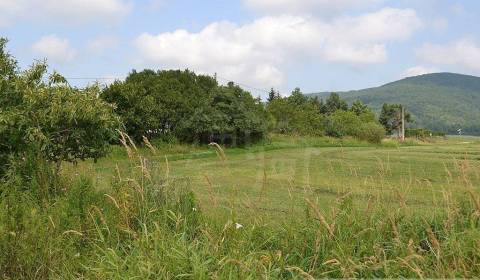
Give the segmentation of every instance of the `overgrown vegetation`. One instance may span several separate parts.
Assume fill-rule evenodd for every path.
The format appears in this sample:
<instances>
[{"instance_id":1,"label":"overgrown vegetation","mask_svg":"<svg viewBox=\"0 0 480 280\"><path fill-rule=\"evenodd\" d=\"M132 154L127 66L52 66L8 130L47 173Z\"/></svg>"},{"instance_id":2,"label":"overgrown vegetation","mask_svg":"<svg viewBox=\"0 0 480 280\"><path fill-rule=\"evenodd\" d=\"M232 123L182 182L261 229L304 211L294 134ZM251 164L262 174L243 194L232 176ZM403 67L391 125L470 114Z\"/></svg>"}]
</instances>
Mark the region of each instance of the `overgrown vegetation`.
<instances>
[{"instance_id":1,"label":"overgrown vegetation","mask_svg":"<svg viewBox=\"0 0 480 280\"><path fill-rule=\"evenodd\" d=\"M90 158L98 158L106 155L113 140L117 139L117 129L121 128L120 121L114 113L111 105L98 98L100 90L97 86L90 86L84 89L72 88L63 77L56 73L47 76L47 65L42 62L35 63L27 71L22 71L18 68L16 60L5 50L6 39L0 39L0 157L0 176L4 173L10 162L21 161L31 153L50 162L59 163L63 161L73 162Z\"/></svg>"},{"instance_id":2,"label":"overgrown vegetation","mask_svg":"<svg viewBox=\"0 0 480 280\"><path fill-rule=\"evenodd\" d=\"M190 71L159 71L145 70L141 72L132 71L124 82L118 81L106 88L102 94L103 99L115 105L117 113L122 117L128 134L138 141L144 136L150 139L175 139L185 143L205 143L216 142L232 145L242 145L256 142L264 138L268 131L279 133L317 136L326 135L336 137L352 136L367 141L378 143L385 135L371 110L358 100L350 109L346 102L333 93L324 104L322 100L307 98L297 87L289 97L283 97L272 89L266 104L259 99L252 98L251 94L233 83L229 83L225 86L219 85L214 78L196 74Z\"/></svg>"},{"instance_id":3,"label":"overgrown vegetation","mask_svg":"<svg viewBox=\"0 0 480 280\"><path fill-rule=\"evenodd\" d=\"M340 98L337 94L333 93L326 99L325 103L317 98L312 99L307 97L297 88L287 97L271 94L267 106L267 111L273 118L273 131L278 133L306 135L328 136L341 138L347 136L357 137L356 138L374 143L379 143L385 135L385 131L376 119L374 113L360 101L355 102L350 109L346 102Z\"/></svg>"},{"instance_id":4,"label":"overgrown vegetation","mask_svg":"<svg viewBox=\"0 0 480 280\"><path fill-rule=\"evenodd\" d=\"M71 87L57 72L47 76L46 63L37 63L26 71L20 71L15 60L5 50L6 40L0 41L0 278L5 279L256 279L260 278L283 279L407 277L471 278L480 276L480 198L475 187L479 181L478 164L462 150L452 150L453 164L441 166L442 174L434 178L415 177L415 172L391 168L389 153L409 145L382 139L385 132L371 111L359 101L350 107L334 93L325 101L307 98L297 89L285 99L274 92L266 105L232 83L221 87L214 79L187 71L132 72L125 82L116 82L102 92L96 85L81 89ZM344 161L348 156L345 148L378 150L387 149L387 159L372 156L359 160L360 167ZM262 140L261 145L225 150L215 142L210 145L212 153L196 146L182 146L175 142L201 143L215 141L236 145ZM411 199L411 192L421 191L422 197L435 180L441 181L442 192L433 189L434 199ZM263 156L263 167L257 154L300 148L298 153L286 153L286 161L276 161L271 154ZM118 147L100 166L93 163L106 154L114 141L124 146L121 152ZM330 160L326 166L315 162L315 158L338 160L341 169L337 170ZM316 173L329 183L327 187L310 184ZM175 173L176 162L189 163L187 172ZM93 171L82 173L82 167L102 168L103 176ZM230 165L230 155L246 155ZM381 194L395 178L389 196ZM280 133L266 139L268 129ZM321 148L334 153L320 156ZM140 149L134 143L141 139L144 147ZM304 180L297 175L300 168L305 173ZM418 205L425 205L425 213L419 213ZM222 182L220 190L212 173ZM298 164L293 157L300 155L302 163ZM201 166L196 159L210 160ZM423 159L427 150L418 150ZM155 138L154 145L144 136ZM353 180L341 186L344 178ZM373 187L370 193L361 187ZM192 149L203 154L189 154ZM159 148L155 143L169 144Z\"/></svg>"},{"instance_id":5,"label":"overgrown vegetation","mask_svg":"<svg viewBox=\"0 0 480 280\"><path fill-rule=\"evenodd\" d=\"M274 222L259 213L263 211L262 197L254 198L247 204L230 205L220 217L205 214L209 207L217 207L215 193L211 193L212 202L207 205L198 203L189 188L190 180L171 176L167 162L163 162L166 173L155 172L154 163L139 154L134 145L125 143L129 156L129 164L116 170L108 188L101 190L94 188L91 179L67 176L55 183L61 190L47 200L40 200L33 194L35 189L45 189L44 172L33 172L31 189L22 191L9 187L16 184L13 177L2 183L2 188L10 190L3 193L0 202L0 276L5 279L36 279L69 278L105 279L138 277L143 279L156 278L218 279L273 278L293 279L336 278L372 278L381 277L436 278L475 277L479 275L480 202L478 194L472 189L463 199L453 195L450 191L444 191L442 202L432 215L411 214L409 201L401 189L398 194L400 207L396 208L376 197L369 197L363 207L356 203L360 198L352 193L338 193L329 205L330 210L316 200L320 197L307 187L302 205L305 215L299 215L289 211L275 213L289 218ZM470 173L452 172L451 183L461 182L470 188ZM247 220L239 216L246 206L253 207L257 215ZM225 165L224 152L219 150L219 164Z\"/></svg>"},{"instance_id":6,"label":"overgrown vegetation","mask_svg":"<svg viewBox=\"0 0 480 280\"><path fill-rule=\"evenodd\" d=\"M141 140L143 136L150 138L175 138L183 142L209 143L214 141L229 144L241 144L254 142L263 138L266 133L267 127L265 111L259 99L255 99L247 92L232 83L221 87L213 77L196 74L190 71L159 71L145 70L141 72L132 71L124 82L117 81L102 92L102 98L116 106L116 111L124 121L127 133L137 140Z\"/></svg>"}]
</instances>

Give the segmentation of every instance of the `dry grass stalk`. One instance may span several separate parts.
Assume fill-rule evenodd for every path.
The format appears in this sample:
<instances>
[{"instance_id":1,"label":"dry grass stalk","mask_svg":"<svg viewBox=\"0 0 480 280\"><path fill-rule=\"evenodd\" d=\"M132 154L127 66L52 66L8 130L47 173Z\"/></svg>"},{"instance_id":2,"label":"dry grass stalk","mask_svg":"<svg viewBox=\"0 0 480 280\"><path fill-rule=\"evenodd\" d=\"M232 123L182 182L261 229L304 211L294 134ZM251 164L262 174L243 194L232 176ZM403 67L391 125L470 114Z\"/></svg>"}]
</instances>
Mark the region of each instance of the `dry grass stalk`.
<instances>
[{"instance_id":1,"label":"dry grass stalk","mask_svg":"<svg viewBox=\"0 0 480 280\"><path fill-rule=\"evenodd\" d=\"M400 235L396 224L395 219L393 215L390 215L389 219L392 227L392 231L393 231L395 237L395 241L398 243L401 243Z\"/></svg>"},{"instance_id":2,"label":"dry grass stalk","mask_svg":"<svg viewBox=\"0 0 480 280\"><path fill-rule=\"evenodd\" d=\"M143 136L142 137L143 141L146 146L151 150L154 155L158 154L156 149L151 143L148 139L147 137Z\"/></svg>"},{"instance_id":3,"label":"dry grass stalk","mask_svg":"<svg viewBox=\"0 0 480 280\"><path fill-rule=\"evenodd\" d=\"M222 150L221 146L214 142L211 142L209 145L209 146L214 147L217 155L222 161L223 162L227 161L226 160L226 156L223 149Z\"/></svg>"},{"instance_id":4,"label":"dry grass stalk","mask_svg":"<svg viewBox=\"0 0 480 280\"><path fill-rule=\"evenodd\" d=\"M214 206L217 207L217 202L216 197L214 193L214 189L211 181L207 175L204 175L204 177L207 183L207 189L209 196L210 199Z\"/></svg>"},{"instance_id":5,"label":"dry grass stalk","mask_svg":"<svg viewBox=\"0 0 480 280\"><path fill-rule=\"evenodd\" d=\"M468 175L468 172L470 168L469 161L465 158L464 160L456 161L457 167L460 173L461 178L460 178L464 185L468 187L469 186L471 186L471 182Z\"/></svg>"},{"instance_id":6,"label":"dry grass stalk","mask_svg":"<svg viewBox=\"0 0 480 280\"><path fill-rule=\"evenodd\" d=\"M96 212L97 212L99 216L102 223L102 224L107 225L106 219L105 218L102 212L102 210L96 206L93 206L92 209Z\"/></svg>"},{"instance_id":7,"label":"dry grass stalk","mask_svg":"<svg viewBox=\"0 0 480 280\"><path fill-rule=\"evenodd\" d=\"M169 162L167 156L165 156L166 171L165 172L165 179L168 180L169 178L170 170L169 166Z\"/></svg>"},{"instance_id":8,"label":"dry grass stalk","mask_svg":"<svg viewBox=\"0 0 480 280\"><path fill-rule=\"evenodd\" d=\"M111 196L107 194L103 194L113 202L117 209L120 209L120 207L116 200Z\"/></svg>"},{"instance_id":9,"label":"dry grass stalk","mask_svg":"<svg viewBox=\"0 0 480 280\"><path fill-rule=\"evenodd\" d=\"M134 155L126 140L125 135L122 131L118 130L117 130L120 136L120 139L119 139L122 145L125 149L129 158L133 158Z\"/></svg>"},{"instance_id":10,"label":"dry grass stalk","mask_svg":"<svg viewBox=\"0 0 480 280\"><path fill-rule=\"evenodd\" d=\"M452 174L448 168L445 162L442 164L444 165L444 169L447 175L447 184L449 184L453 181L453 177Z\"/></svg>"},{"instance_id":11,"label":"dry grass stalk","mask_svg":"<svg viewBox=\"0 0 480 280\"><path fill-rule=\"evenodd\" d=\"M476 211L475 211L477 216L480 216L480 200L477 196L473 191L469 190L468 192L473 202L476 209Z\"/></svg>"},{"instance_id":12,"label":"dry grass stalk","mask_svg":"<svg viewBox=\"0 0 480 280\"><path fill-rule=\"evenodd\" d=\"M265 201L266 196L267 184L267 173L264 165L263 173L262 184L261 197L261 201Z\"/></svg>"},{"instance_id":13,"label":"dry grass stalk","mask_svg":"<svg viewBox=\"0 0 480 280\"><path fill-rule=\"evenodd\" d=\"M297 272L305 279L311 280L315 280L315 278L300 268L298 267L286 267L285 269L290 272Z\"/></svg>"},{"instance_id":14,"label":"dry grass stalk","mask_svg":"<svg viewBox=\"0 0 480 280\"><path fill-rule=\"evenodd\" d=\"M49 215L48 217L51 224L52 224L54 230L56 228L55 224L51 216Z\"/></svg>"},{"instance_id":15,"label":"dry grass stalk","mask_svg":"<svg viewBox=\"0 0 480 280\"><path fill-rule=\"evenodd\" d=\"M142 157L139 157L140 161L140 167L142 175L142 186L143 184L143 178L147 178L150 182L151 183L152 183L152 179L149 168L147 166L147 159Z\"/></svg>"},{"instance_id":16,"label":"dry grass stalk","mask_svg":"<svg viewBox=\"0 0 480 280\"><path fill-rule=\"evenodd\" d=\"M118 180L121 181L122 181L121 173L119 168L118 164L115 164L115 168L117 175Z\"/></svg>"},{"instance_id":17,"label":"dry grass stalk","mask_svg":"<svg viewBox=\"0 0 480 280\"><path fill-rule=\"evenodd\" d=\"M316 204L315 204L307 198L305 200L314 211L316 215L318 220L322 223L327 230L329 234L330 237L333 238L335 237L333 228L330 225L326 220L324 216L321 213Z\"/></svg>"},{"instance_id":18,"label":"dry grass stalk","mask_svg":"<svg viewBox=\"0 0 480 280\"><path fill-rule=\"evenodd\" d=\"M73 230L68 230L62 233L64 234L62 235L73 234L80 236L83 236L84 234L80 232Z\"/></svg>"},{"instance_id":19,"label":"dry grass stalk","mask_svg":"<svg viewBox=\"0 0 480 280\"><path fill-rule=\"evenodd\" d=\"M451 192L448 192L444 190L442 191L444 202L445 200L445 207L447 208L446 212L447 214L447 218L444 222L444 229L447 231L451 231L455 222L457 216L458 210L456 206L452 201L452 197Z\"/></svg>"},{"instance_id":20,"label":"dry grass stalk","mask_svg":"<svg viewBox=\"0 0 480 280\"><path fill-rule=\"evenodd\" d=\"M404 194L402 195L398 189L394 189L396 190L394 191L398 199L399 199L400 203L405 210L407 208L405 196Z\"/></svg>"},{"instance_id":21,"label":"dry grass stalk","mask_svg":"<svg viewBox=\"0 0 480 280\"><path fill-rule=\"evenodd\" d=\"M417 274L417 275L420 279L424 279L423 273L421 269L414 263L413 262L413 266L409 264L409 262L405 259L403 259L399 257L397 259L401 261L405 266Z\"/></svg>"},{"instance_id":22,"label":"dry grass stalk","mask_svg":"<svg viewBox=\"0 0 480 280\"><path fill-rule=\"evenodd\" d=\"M426 230L431 244L434 250L435 250L435 254L438 260L440 257L440 248L441 250L440 244L436 236L432 230L430 226L428 226Z\"/></svg>"},{"instance_id":23,"label":"dry grass stalk","mask_svg":"<svg viewBox=\"0 0 480 280\"><path fill-rule=\"evenodd\" d=\"M140 194L142 202L143 201L145 200L145 192L143 186L141 185L135 180L130 179L129 182L133 183L133 186L136 191Z\"/></svg>"},{"instance_id":24,"label":"dry grass stalk","mask_svg":"<svg viewBox=\"0 0 480 280\"><path fill-rule=\"evenodd\" d=\"M124 133L123 133L129 141L130 145L133 147L135 151L139 151L138 150L134 142L130 137L128 134Z\"/></svg>"},{"instance_id":25,"label":"dry grass stalk","mask_svg":"<svg viewBox=\"0 0 480 280\"><path fill-rule=\"evenodd\" d=\"M368 217L369 214L372 209L372 208L374 201L374 196L372 195L368 195L368 199L367 206L365 209L365 217Z\"/></svg>"}]
</instances>

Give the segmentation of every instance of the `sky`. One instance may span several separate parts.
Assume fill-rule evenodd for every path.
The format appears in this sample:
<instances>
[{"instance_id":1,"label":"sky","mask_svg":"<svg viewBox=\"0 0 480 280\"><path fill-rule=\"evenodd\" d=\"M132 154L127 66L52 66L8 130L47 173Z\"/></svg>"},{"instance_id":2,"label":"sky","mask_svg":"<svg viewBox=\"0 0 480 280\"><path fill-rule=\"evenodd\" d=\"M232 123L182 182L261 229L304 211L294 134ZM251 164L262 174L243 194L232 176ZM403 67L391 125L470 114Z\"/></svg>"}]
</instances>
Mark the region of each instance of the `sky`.
<instances>
[{"instance_id":1,"label":"sky","mask_svg":"<svg viewBox=\"0 0 480 280\"><path fill-rule=\"evenodd\" d=\"M133 69L189 69L201 74L217 75L220 82L233 81L243 86L253 94L264 96L272 86L286 96L297 86L304 92L333 91L357 89L377 86L409 76L435 72L453 72L480 76L480 1L476 0L285 0L140 0L0 0L0 36L9 38L8 50L18 59L20 66L26 68L35 60L47 59L51 71L55 70L67 77L72 84L80 86L98 80L103 83L109 83L116 79L123 79Z\"/></svg>"}]
</instances>

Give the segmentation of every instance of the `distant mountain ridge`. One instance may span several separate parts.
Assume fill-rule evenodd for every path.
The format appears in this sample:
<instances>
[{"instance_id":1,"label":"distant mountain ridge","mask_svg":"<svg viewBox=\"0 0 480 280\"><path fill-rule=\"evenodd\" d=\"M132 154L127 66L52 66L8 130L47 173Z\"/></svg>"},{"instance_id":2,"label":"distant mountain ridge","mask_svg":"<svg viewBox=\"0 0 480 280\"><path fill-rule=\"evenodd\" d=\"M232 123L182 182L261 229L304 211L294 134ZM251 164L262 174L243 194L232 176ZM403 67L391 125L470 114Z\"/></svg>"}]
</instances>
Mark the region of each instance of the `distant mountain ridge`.
<instances>
[{"instance_id":1,"label":"distant mountain ridge","mask_svg":"<svg viewBox=\"0 0 480 280\"><path fill-rule=\"evenodd\" d=\"M371 107L377 112L379 112L383 103L396 103L405 105L407 110L411 112L414 120L413 127L424 127L432 130L441 131L448 133L456 133L457 129L461 128L465 133L475 135L480 135L480 77L453 73L433 73L406 78L377 87L360 90L356 90L343 92L337 92L339 95L350 103L358 99ZM311 97L317 96L324 99L331 93L329 92L307 94Z\"/></svg>"}]
</instances>

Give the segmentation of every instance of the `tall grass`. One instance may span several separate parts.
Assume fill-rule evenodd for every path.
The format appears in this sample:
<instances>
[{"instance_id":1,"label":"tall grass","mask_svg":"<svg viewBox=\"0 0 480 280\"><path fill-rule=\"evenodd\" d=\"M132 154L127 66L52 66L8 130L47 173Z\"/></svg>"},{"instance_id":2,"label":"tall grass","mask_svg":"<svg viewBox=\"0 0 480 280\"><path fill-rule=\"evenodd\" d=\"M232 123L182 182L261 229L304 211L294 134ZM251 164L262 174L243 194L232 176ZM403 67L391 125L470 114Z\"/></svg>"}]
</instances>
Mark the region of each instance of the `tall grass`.
<instances>
[{"instance_id":1,"label":"tall grass","mask_svg":"<svg viewBox=\"0 0 480 280\"><path fill-rule=\"evenodd\" d=\"M459 160L456 166L461 176L455 179L447 169L451 181L456 180L469 187L468 195L455 201L449 191L443 191L442 210L426 216L414 215L403 207L392 209L389 204L372 200L360 208L355 197L349 193L343 194L334 201L330 211L325 211L314 197L304 197L304 216L289 216L288 212L275 213L286 217L278 223L271 223L266 219L251 219L247 223L239 221L234 210L221 217L203 215L207 207L216 207L217 203L210 178L205 176L211 203L199 206L190 190L189 179L179 179L157 171L147 159L139 153L127 136L122 141L129 157L129 166L117 167L107 189L95 189L90 179L72 175L58 178L49 173L52 167L36 157L27 158L18 168L14 167L1 186L0 215L0 278L9 279L132 279L262 279L365 278L384 277L433 278L480 277L480 197L469 179L471 166ZM222 162L229 161L221 148L214 146ZM379 162L379 172L390 172L387 163ZM263 171L262 188L268 188L268 177ZM263 207L261 198L254 207Z\"/></svg>"}]
</instances>

